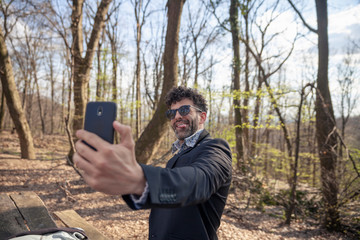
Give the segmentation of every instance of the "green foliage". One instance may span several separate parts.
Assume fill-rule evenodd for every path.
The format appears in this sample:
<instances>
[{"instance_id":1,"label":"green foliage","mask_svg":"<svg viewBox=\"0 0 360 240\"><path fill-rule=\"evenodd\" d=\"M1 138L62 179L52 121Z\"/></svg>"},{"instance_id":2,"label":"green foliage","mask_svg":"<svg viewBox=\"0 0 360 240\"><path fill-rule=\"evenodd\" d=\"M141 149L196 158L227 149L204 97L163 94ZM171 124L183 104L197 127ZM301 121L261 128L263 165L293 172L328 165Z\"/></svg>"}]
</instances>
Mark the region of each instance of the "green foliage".
<instances>
[{"instance_id":1,"label":"green foliage","mask_svg":"<svg viewBox=\"0 0 360 240\"><path fill-rule=\"evenodd\" d=\"M281 179L286 180L290 169L288 162L289 162L289 159L286 153L278 149L271 146L271 145L267 144L263 143L265 144L257 144L256 147L259 151L258 155L253 159L253 165L257 167L258 168L264 168L265 163L267 162L267 168L266 173L268 178L277 179Z\"/></svg>"},{"instance_id":2,"label":"green foliage","mask_svg":"<svg viewBox=\"0 0 360 240\"><path fill-rule=\"evenodd\" d=\"M229 144L230 148L234 149L236 145L235 128L234 126L225 126L218 128L218 130L211 135L215 138L222 138L226 140ZM234 163L236 163L236 153L235 151L232 151L233 155L233 161L235 161Z\"/></svg>"}]
</instances>

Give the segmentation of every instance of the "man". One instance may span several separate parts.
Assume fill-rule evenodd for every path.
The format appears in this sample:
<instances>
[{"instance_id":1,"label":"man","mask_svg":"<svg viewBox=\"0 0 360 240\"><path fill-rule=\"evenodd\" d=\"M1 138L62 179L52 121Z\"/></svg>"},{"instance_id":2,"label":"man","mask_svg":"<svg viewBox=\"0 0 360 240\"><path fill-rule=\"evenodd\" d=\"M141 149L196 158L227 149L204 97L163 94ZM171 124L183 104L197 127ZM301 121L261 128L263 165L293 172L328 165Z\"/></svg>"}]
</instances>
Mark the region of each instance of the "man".
<instances>
[{"instance_id":1,"label":"man","mask_svg":"<svg viewBox=\"0 0 360 240\"><path fill-rule=\"evenodd\" d=\"M216 231L220 225L220 220L226 201L231 181L232 160L229 145L222 139L212 139L204 127L207 115L207 105L203 96L191 88L179 87L172 89L167 96L166 103L169 109L166 114L178 140L173 145L174 156L168 162L166 168L138 164L135 159L134 144L130 128L115 121L113 125L115 129L121 136L120 144L116 145L109 144L93 134L84 130L79 130L76 134L80 140L75 144L77 151L73 159L76 165L82 170L85 181L96 190L109 194L121 194L128 205L133 209L144 209L151 208L151 213L149 219L149 239L192 239L196 240L209 239L217 239ZM93 146L97 146L97 152L91 149L81 141L82 139Z\"/></svg>"}]
</instances>

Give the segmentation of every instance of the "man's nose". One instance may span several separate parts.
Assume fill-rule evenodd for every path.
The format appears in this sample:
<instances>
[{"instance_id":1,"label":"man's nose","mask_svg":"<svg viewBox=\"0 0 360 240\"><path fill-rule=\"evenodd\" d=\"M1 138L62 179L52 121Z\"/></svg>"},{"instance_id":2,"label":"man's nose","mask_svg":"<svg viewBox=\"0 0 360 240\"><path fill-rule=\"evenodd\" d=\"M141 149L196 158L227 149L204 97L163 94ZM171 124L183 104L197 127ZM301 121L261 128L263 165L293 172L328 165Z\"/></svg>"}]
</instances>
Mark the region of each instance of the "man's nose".
<instances>
[{"instance_id":1,"label":"man's nose","mask_svg":"<svg viewBox=\"0 0 360 240\"><path fill-rule=\"evenodd\" d=\"M182 117L179 112L180 111L176 111L175 116L174 120L175 118L175 120L181 118L182 118Z\"/></svg>"}]
</instances>

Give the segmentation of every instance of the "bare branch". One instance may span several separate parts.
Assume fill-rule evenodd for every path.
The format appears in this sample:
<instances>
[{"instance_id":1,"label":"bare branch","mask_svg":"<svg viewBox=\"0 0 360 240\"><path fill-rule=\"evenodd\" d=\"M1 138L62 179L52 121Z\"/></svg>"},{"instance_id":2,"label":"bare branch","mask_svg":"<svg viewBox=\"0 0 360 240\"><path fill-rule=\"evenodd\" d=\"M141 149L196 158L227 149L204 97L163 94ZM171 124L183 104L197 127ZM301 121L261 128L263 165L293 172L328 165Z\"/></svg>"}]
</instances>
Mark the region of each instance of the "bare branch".
<instances>
[{"instance_id":1,"label":"bare branch","mask_svg":"<svg viewBox=\"0 0 360 240\"><path fill-rule=\"evenodd\" d=\"M289 3L300 18L302 21L304 25L305 26L312 32L316 33L317 34L318 34L318 30L311 27L305 20L300 12L296 7L291 0L288 0Z\"/></svg>"}]
</instances>

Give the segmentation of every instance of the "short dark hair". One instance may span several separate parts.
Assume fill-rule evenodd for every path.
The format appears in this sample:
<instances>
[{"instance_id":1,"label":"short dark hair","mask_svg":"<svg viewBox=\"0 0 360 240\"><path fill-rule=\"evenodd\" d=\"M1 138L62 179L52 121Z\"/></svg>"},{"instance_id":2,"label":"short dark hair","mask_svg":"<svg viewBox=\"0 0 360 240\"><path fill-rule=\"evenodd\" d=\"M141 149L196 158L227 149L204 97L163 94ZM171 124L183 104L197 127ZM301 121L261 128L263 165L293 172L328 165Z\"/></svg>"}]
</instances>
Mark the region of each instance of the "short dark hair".
<instances>
[{"instance_id":1,"label":"short dark hair","mask_svg":"<svg viewBox=\"0 0 360 240\"><path fill-rule=\"evenodd\" d=\"M179 86L180 87L175 87L170 90L166 97L165 102L168 108L170 108L172 104L173 104L187 98L193 101L194 105L206 113L208 109L206 99L195 89Z\"/></svg>"}]
</instances>

